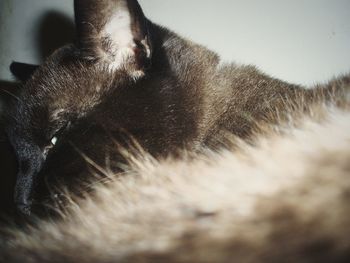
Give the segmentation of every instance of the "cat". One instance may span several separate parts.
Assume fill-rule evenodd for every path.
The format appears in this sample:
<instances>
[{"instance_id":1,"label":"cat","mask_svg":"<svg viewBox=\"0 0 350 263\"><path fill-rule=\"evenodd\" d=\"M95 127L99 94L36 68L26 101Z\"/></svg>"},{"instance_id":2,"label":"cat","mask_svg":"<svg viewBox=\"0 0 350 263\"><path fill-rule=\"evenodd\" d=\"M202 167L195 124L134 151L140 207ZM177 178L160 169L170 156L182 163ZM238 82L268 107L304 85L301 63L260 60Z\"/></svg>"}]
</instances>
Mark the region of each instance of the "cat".
<instances>
[{"instance_id":1,"label":"cat","mask_svg":"<svg viewBox=\"0 0 350 263\"><path fill-rule=\"evenodd\" d=\"M148 20L136 0L74 0L77 42L59 49L39 67L14 64L11 69L26 83L8 110L6 132L17 157L19 166L14 200L20 212L29 216L33 209L32 197L39 199L40 184L52 178L65 179L63 201L56 210L63 218L44 220L31 215L36 224L25 231L20 228L5 229L0 239L0 262L282 262L347 262L350 257L348 208L349 196L349 105L350 74L310 89L269 77L252 66L222 63L216 53ZM82 194L71 191L71 180L75 181ZM94 191L88 193L84 185L84 179ZM94 178L93 173L100 173L107 178Z\"/></svg>"},{"instance_id":2,"label":"cat","mask_svg":"<svg viewBox=\"0 0 350 263\"><path fill-rule=\"evenodd\" d=\"M35 72L28 80L8 114L9 119L6 131L17 158L19 167L14 199L18 210L25 214L30 214L38 183L44 181L43 176L48 178L65 177L73 180L90 171L85 158L91 159L97 166L118 171L122 157L114 151L116 144L128 147L130 138L137 141L146 151L157 158L172 155L176 156L180 150L197 152L204 147L216 147L222 145L228 132L243 139L249 139L258 122L274 122L277 111L283 114L286 101L308 103L321 95L325 98L330 91L323 89L310 90L269 77L252 66L245 66L221 63L219 56L214 52L181 37L169 30L153 23L146 18L138 2L133 0L98 1L94 0L74 0L77 42L63 47L52 54L40 68L32 68Z\"/></svg>"}]
</instances>

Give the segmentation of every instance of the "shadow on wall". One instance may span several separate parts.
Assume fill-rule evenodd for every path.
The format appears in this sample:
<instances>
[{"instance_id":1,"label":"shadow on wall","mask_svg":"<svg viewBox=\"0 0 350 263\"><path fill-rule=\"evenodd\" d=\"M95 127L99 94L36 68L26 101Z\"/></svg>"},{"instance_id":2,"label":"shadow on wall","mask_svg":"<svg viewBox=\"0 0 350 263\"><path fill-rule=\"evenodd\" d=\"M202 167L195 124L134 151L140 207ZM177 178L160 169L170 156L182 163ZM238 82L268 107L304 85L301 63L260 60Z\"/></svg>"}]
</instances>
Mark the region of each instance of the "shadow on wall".
<instances>
[{"instance_id":1,"label":"shadow on wall","mask_svg":"<svg viewBox=\"0 0 350 263\"><path fill-rule=\"evenodd\" d=\"M50 11L43 15L39 22L38 36L37 37L38 41L37 44L39 53L42 59L44 59L48 56L54 51L58 48L66 44L74 42L75 32L75 27L73 22L70 18L63 14L54 11Z\"/></svg>"},{"instance_id":2,"label":"shadow on wall","mask_svg":"<svg viewBox=\"0 0 350 263\"><path fill-rule=\"evenodd\" d=\"M14 208L13 203L13 193L17 168L16 159L14 153L5 133L5 112L11 102L16 99L16 95L21 89L22 85L15 82L0 81L0 170L0 219L7 219L13 215ZM37 43L38 52L43 59L50 55L53 51L67 43L72 43L74 40L74 34L75 30L73 21L64 15L53 11L51 11L44 14L40 20L37 38L38 42Z\"/></svg>"}]
</instances>

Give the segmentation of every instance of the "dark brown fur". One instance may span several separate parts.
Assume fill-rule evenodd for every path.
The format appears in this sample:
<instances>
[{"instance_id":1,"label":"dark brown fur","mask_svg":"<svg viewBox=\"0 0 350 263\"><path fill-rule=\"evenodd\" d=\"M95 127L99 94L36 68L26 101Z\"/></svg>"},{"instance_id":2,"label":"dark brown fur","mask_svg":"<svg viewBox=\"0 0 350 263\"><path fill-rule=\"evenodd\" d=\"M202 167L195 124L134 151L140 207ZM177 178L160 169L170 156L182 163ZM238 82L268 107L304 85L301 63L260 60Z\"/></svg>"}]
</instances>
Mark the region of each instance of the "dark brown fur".
<instances>
[{"instance_id":1,"label":"dark brown fur","mask_svg":"<svg viewBox=\"0 0 350 263\"><path fill-rule=\"evenodd\" d=\"M256 121L267 121L272 112L283 107L283 100L292 100L296 96L312 92L267 76L251 66L240 66L232 64L221 65L219 56L202 46L193 43L145 19L136 2L128 1L132 16L133 34L136 47L134 57L125 62L120 69L112 71L109 68L118 51L113 50L112 40L101 36L101 31L106 24L117 1L112 1L107 4L86 2L82 3L76 1L76 16L78 28L79 44L67 46L55 52L35 73L25 86L10 114L12 119L7 130L19 160L19 171L16 190L16 201L22 211L29 209L33 188L36 184L39 171L42 171L52 136L59 136L61 143L51 153L42 173L51 179L56 175L79 179L78 173L86 174L86 162L80 157L80 151L92 159L101 166L105 166L105 158L112 158L112 164L120 160L115 153L110 153L111 138L125 145L125 135L134 137L147 151L156 156L163 156L183 148L195 150L205 145L215 146L220 142L227 131L243 138L249 136ZM151 67L146 70L146 47L151 48ZM130 74L139 69L144 70L145 76L136 80ZM143 36L149 43L140 45ZM135 26L141 31L136 33Z\"/></svg>"}]
</instances>

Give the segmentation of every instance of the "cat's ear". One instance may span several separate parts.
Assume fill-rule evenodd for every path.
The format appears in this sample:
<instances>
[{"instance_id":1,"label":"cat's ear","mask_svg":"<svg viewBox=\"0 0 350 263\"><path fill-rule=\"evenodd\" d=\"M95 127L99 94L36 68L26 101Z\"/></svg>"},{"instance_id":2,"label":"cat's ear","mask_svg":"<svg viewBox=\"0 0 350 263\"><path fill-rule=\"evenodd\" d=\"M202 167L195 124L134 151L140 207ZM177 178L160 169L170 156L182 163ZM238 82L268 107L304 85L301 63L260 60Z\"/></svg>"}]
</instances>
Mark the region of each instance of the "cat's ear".
<instances>
[{"instance_id":1,"label":"cat's ear","mask_svg":"<svg viewBox=\"0 0 350 263\"><path fill-rule=\"evenodd\" d=\"M19 80L24 83L30 78L39 66L37 65L28 64L24 63L16 62L12 62L10 66L10 70L13 75Z\"/></svg>"},{"instance_id":2,"label":"cat's ear","mask_svg":"<svg viewBox=\"0 0 350 263\"><path fill-rule=\"evenodd\" d=\"M110 0L106 1L96 0L74 0L75 15L75 19L77 30L79 47L85 57L96 61L110 70L113 71L121 69L125 70L134 77L138 75L143 75L145 70L149 65L152 53L152 46L148 26L149 22L144 15L142 10L137 0Z\"/></svg>"}]
</instances>

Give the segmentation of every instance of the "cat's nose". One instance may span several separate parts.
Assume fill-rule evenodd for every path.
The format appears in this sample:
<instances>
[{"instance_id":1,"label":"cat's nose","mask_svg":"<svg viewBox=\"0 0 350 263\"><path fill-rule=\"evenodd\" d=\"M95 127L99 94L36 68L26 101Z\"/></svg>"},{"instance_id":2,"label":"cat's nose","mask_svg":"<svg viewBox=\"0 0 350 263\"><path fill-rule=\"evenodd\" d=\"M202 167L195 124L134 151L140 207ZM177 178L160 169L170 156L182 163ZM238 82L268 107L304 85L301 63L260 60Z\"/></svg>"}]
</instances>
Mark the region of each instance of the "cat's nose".
<instances>
[{"instance_id":1,"label":"cat's nose","mask_svg":"<svg viewBox=\"0 0 350 263\"><path fill-rule=\"evenodd\" d=\"M26 216L30 216L31 214L31 204L17 203L16 204L16 208L19 213Z\"/></svg>"},{"instance_id":2,"label":"cat's nose","mask_svg":"<svg viewBox=\"0 0 350 263\"><path fill-rule=\"evenodd\" d=\"M14 191L14 203L18 211L19 212L24 215L31 215L32 205L32 198L35 191L37 178L43 164L44 160L43 153L35 147L28 147L20 152L21 154L18 159L19 167L19 171L17 174L17 178Z\"/></svg>"},{"instance_id":3,"label":"cat's nose","mask_svg":"<svg viewBox=\"0 0 350 263\"><path fill-rule=\"evenodd\" d=\"M31 198L32 188L32 184L25 184L26 181L28 181L28 180L22 180L25 179L29 179L30 182L31 178L21 177L17 180L17 184L15 188L14 199L14 203L17 210L20 214L28 216L31 214L32 202L30 196Z\"/></svg>"}]
</instances>

